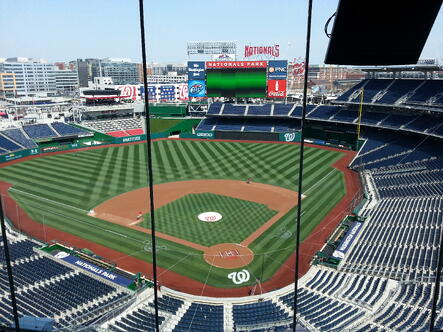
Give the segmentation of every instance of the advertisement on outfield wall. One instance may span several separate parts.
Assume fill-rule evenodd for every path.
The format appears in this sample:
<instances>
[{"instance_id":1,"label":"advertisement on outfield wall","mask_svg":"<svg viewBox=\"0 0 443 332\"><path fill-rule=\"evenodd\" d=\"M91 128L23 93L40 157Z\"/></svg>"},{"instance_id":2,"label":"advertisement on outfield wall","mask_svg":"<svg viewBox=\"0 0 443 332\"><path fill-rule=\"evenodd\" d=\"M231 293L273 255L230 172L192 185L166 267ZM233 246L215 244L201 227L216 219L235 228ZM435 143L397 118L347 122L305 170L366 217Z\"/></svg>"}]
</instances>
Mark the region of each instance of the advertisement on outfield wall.
<instances>
[{"instance_id":1,"label":"advertisement on outfield wall","mask_svg":"<svg viewBox=\"0 0 443 332\"><path fill-rule=\"evenodd\" d=\"M189 61L188 64L188 80L205 80L205 62L203 61Z\"/></svg>"},{"instance_id":2,"label":"advertisement on outfield wall","mask_svg":"<svg viewBox=\"0 0 443 332\"><path fill-rule=\"evenodd\" d=\"M268 86L267 97L270 98L285 98L287 90L286 89L287 82L285 78L284 80L268 80Z\"/></svg>"},{"instance_id":3,"label":"advertisement on outfield wall","mask_svg":"<svg viewBox=\"0 0 443 332\"><path fill-rule=\"evenodd\" d=\"M288 78L287 77L287 70L288 64L287 60L272 60L268 61L268 79L276 80L280 80Z\"/></svg>"},{"instance_id":4,"label":"advertisement on outfield wall","mask_svg":"<svg viewBox=\"0 0 443 332\"><path fill-rule=\"evenodd\" d=\"M202 98L206 96L206 84L204 80L190 80L188 83L188 90L189 98Z\"/></svg>"}]
</instances>

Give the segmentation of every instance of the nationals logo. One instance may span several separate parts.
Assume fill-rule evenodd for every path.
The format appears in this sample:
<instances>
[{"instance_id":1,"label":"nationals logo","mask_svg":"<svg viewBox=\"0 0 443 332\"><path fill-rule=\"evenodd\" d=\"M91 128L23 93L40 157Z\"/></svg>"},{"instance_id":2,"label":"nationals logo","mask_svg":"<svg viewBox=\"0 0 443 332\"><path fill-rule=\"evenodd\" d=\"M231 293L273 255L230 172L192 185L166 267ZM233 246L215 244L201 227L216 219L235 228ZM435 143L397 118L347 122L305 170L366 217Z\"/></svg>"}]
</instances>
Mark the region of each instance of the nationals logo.
<instances>
[{"instance_id":1,"label":"nationals logo","mask_svg":"<svg viewBox=\"0 0 443 332\"><path fill-rule=\"evenodd\" d=\"M245 58L258 55L266 55L277 58L280 54L279 49L280 45L266 46L247 46L246 44L244 52L244 56Z\"/></svg>"},{"instance_id":2,"label":"nationals logo","mask_svg":"<svg viewBox=\"0 0 443 332\"><path fill-rule=\"evenodd\" d=\"M121 85L123 86L118 86L118 88L121 92L121 96L123 97L127 97L135 101L137 98L137 94L138 86L134 85Z\"/></svg>"},{"instance_id":3,"label":"nationals logo","mask_svg":"<svg viewBox=\"0 0 443 332\"><path fill-rule=\"evenodd\" d=\"M305 70L305 63L303 59L301 58L297 58L299 59L294 59L294 61L292 65L292 73L294 77L301 76L304 74Z\"/></svg>"},{"instance_id":4,"label":"nationals logo","mask_svg":"<svg viewBox=\"0 0 443 332\"><path fill-rule=\"evenodd\" d=\"M179 87L179 99L182 100L188 100L188 85L186 84L181 84Z\"/></svg>"},{"instance_id":5,"label":"nationals logo","mask_svg":"<svg viewBox=\"0 0 443 332\"><path fill-rule=\"evenodd\" d=\"M232 280L234 284L241 284L246 282L249 281L250 277L250 274L248 270L243 269L243 270L237 272L233 272L229 274L228 273L228 278Z\"/></svg>"},{"instance_id":6,"label":"nationals logo","mask_svg":"<svg viewBox=\"0 0 443 332\"><path fill-rule=\"evenodd\" d=\"M286 142L290 142L294 141L295 137L295 133L287 133L283 135L285 136L284 137Z\"/></svg>"}]
</instances>

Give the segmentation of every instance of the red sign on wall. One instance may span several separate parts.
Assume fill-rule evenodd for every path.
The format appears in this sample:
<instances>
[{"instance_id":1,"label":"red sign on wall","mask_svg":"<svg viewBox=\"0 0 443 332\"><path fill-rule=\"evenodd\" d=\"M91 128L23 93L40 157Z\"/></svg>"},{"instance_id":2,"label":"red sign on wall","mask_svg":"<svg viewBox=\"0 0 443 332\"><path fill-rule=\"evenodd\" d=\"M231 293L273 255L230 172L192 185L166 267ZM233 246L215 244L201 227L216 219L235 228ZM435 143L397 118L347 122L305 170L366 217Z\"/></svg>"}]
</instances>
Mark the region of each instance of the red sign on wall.
<instances>
[{"instance_id":1,"label":"red sign on wall","mask_svg":"<svg viewBox=\"0 0 443 332\"><path fill-rule=\"evenodd\" d=\"M286 80L268 80L268 92L267 94L268 98L285 98L286 96Z\"/></svg>"},{"instance_id":2,"label":"red sign on wall","mask_svg":"<svg viewBox=\"0 0 443 332\"><path fill-rule=\"evenodd\" d=\"M212 61L210 62L206 62L206 68L209 69L222 69L241 68L266 68L267 66L267 61Z\"/></svg>"},{"instance_id":3,"label":"red sign on wall","mask_svg":"<svg viewBox=\"0 0 443 332\"><path fill-rule=\"evenodd\" d=\"M265 55L270 56L275 58L279 57L280 53L279 49L280 45L266 46L250 46L246 45L245 47L244 56L245 58L253 56L261 55Z\"/></svg>"}]
</instances>

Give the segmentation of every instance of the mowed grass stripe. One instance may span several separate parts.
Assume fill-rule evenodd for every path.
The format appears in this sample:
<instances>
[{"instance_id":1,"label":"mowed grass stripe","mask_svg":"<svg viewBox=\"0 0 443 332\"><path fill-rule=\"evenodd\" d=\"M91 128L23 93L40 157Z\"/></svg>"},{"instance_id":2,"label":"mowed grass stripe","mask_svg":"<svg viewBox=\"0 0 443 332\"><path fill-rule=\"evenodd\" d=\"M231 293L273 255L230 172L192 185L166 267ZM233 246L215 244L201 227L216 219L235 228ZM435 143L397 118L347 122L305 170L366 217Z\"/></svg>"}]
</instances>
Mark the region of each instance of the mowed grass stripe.
<instances>
[{"instance_id":1,"label":"mowed grass stripe","mask_svg":"<svg viewBox=\"0 0 443 332\"><path fill-rule=\"evenodd\" d=\"M85 209L105 199L146 185L146 144L136 144L127 146L98 149L34 159L23 163L24 167L15 169L19 164L0 169L0 178L10 182L23 191L33 193L37 189L39 196ZM155 183L195 179L216 178L244 180L251 174L253 181L277 185L296 190L296 177L299 162L297 145L201 141L154 141L154 172L161 170L161 175L154 178ZM40 222L46 212L54 227L70 230L92 241L102 243L125 254L151 261L151 255L140 248L136 239L149 239L147 234L92 218L101 227L109 227L105 237L99 232L88 233L90 218L72 209L46 203L25 196L16 198L27 212ZM306 147L304 189L321 182L303 201L302 236L306 235L340 199L344 192L342 173L330 167L343 153ZM294 232L295 210L291 210L250 246L258 256L247 268L254 275L263 275L262 281L268 278L291 253L294 248L293 238L284 238L285 232ZM166 268L174 265L181 258L187 257L172 268L176 272L204 282L209 269L200 252L159 239L159 264ZM208 280L209 285L235 287L227 277L228 270L213 267ZM225 202L228 210L241 210L253 219L257 211L241 204L233 205ZM192 199L191 205L211 208L215 203L206 202L209 206ZM224 237L235 238L236 232L231 229L226 229ZM206 229L198 234L205 239L213 232ZM118 238L113 232L126 235L130 241L122 241L123 237ZM77 198L73 195L77 190L82 197ZM38 175L29 182L30 174ZM187 204L182 204L179 209L187 209ZM263 273L263 261L266 266ZM265 256L259 253L270 253ZM247 223L240 226L248 227Z\"/></svg>"}]
</instances>

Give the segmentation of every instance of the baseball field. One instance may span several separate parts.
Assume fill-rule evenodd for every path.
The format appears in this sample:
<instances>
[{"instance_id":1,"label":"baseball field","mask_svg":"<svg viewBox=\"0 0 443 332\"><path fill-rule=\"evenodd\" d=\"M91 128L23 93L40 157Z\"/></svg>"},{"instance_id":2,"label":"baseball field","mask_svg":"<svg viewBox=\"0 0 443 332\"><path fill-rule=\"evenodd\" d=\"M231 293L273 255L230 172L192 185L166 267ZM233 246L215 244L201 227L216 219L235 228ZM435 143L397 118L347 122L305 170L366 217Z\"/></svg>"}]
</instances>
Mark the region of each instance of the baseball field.
<instances>
[{"instance_id":1,"label":"baseball field","mask_svg":"<svg viewBox=\"0 0 443 332\"><path fill-rule=\"evenodd\" d=\"M210 286L221 288L233 288L256 284L258 280L265 281L271 278L294 252L294 241L299 153L299 145L285 144L188 140L160 140L153 143L153 162L158 264L161 268ZM143 143L126 145L44 156L0 168L0 180L13 184L8 193L34 221L46 227L70 234L121 253L120 262L131 258L152 262L150 242L150 217L147 205L148 199L146 161L146 147ZM346 191L343 173L333 166L345 153L307 146L305 157L301 238L306 238L344 196ZM220 217L213 217L215 211Z\"/></svg>"}]
</instances>

